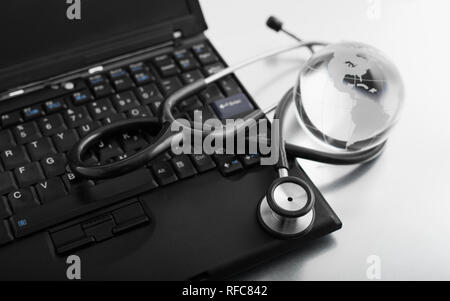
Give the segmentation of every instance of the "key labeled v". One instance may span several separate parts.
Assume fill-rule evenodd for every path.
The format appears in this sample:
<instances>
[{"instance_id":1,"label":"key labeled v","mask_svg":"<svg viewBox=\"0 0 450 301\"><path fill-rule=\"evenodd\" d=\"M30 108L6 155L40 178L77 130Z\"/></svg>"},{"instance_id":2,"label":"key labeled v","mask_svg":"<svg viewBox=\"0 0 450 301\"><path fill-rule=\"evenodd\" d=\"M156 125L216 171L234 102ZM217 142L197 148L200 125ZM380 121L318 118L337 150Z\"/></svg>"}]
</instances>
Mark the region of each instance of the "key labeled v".
<instances>
[{"instance_id":1,"label":"key labeled v","mask_svg":"<svg viewBox=\"0 0 450 301\"><path fill-rule=\"evenodd\" d=\"M44 182L39 183L39 184L43 189L47 189L48 186L48 182L46 181Z\"/></svg>"}]
</instances>

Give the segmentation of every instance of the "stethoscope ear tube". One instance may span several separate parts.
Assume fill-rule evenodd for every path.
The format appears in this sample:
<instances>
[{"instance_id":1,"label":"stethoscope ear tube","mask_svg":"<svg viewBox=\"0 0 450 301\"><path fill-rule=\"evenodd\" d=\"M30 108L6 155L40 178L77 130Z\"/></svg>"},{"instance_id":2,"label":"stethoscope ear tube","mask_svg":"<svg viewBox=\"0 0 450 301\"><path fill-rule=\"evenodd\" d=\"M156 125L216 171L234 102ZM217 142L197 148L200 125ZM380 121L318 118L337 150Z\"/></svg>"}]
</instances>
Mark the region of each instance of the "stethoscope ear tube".
<instances>
[{"instance_id":1,"label":"stethoscope ear tube","mask_svg":"<svg viewBox=\"0 0 450 301\"><path fill-rule=\"evenodd\" d=\"M151 160L169 148L172 140L176 135L180 135L181 133L172 132L170 128L170 123L166 122L161 125L159 118L140 118L120 121L116 123L103 127L91 133L77 143L68 154L69 166L72 172L82 177L93 179L100 179L114 177L129 172L145 165ZM154 130L155 128L159 130L154 142L144 149L134 154L127 158L108 164L88 164L82 160L85 151L103 139L114 134L135 129L147 129Z\"/></svg>"},{"instance_id":2,"label":"stethoscope ear tube","mask_svg":"<svg viewBox=\"0 0 450 301\"><path fill-rule=\"evenodd\" d=\"M359 164L366 163L378 157L385 148L386 141L368 150L362 152L354 153L349 153L335 154L311 149L287 143L285 144L286 152L293 157L305 159L328 164L339 165L346 165Z\"/></svg>"}]
</instances>

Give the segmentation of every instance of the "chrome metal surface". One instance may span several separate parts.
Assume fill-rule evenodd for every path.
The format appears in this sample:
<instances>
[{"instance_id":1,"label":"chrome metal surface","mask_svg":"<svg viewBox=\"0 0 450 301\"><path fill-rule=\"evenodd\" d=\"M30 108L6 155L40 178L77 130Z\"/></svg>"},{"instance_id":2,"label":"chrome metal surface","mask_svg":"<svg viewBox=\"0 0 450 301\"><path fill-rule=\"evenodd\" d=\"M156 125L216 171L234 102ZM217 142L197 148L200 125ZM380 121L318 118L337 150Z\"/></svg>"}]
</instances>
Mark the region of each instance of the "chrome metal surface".
<instances>
[{"instance_id":1,"label":"chrome metal surface","mask_svg":"<svg viewBox=\"0 0 450 301\"><path fill-rule=\"evenodd\" d=\"M308 195L305 189L301 185L291 182L283 182L276 187L273 192L273 200L276 205L282 209L290 211L296 211L301 209L305 207L308 201Z\"/></svg>"},{"instance_id":2,"label":"chrome metal surface","mask_svg":"<svg viewBox=\"0 0 450 301\"><path fill-rule=\"evenodd\" d=\"M301 217L297 218L289 218L283 217L275 213L269 206L267 202L266 196L260 204L259 211L260 217L265 226L277 234L290 236L299 235L303 234L309 227L313 223L315 214L313 210Z\"/></svg>"},{"instance_id":3,"label":"chrome metal surface","mask_svg":"<svg viewBox=\"0 0 450 301\"><path fill-rule=\"evenodd\" d=\"M288 170L285 168L282 168L278 169L278 174L280 178L281 178L289 176Z\"/></svg>"}]
</instances>

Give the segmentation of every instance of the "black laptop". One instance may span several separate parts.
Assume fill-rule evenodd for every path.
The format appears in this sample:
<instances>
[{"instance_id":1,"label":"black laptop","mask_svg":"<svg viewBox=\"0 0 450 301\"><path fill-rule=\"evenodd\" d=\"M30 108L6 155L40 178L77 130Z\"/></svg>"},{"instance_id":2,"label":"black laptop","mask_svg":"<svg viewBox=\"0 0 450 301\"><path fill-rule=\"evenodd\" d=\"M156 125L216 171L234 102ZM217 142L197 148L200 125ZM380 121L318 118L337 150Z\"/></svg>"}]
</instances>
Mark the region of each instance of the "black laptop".
<instances>
[{"instance_id":1,"label":"black laptop","mask_svg":"<svg viewBox=\"0 0 450 301\"><path fill-rule=\"evenodd\" d=\"M201 155L174 155L168 152L139 169L117 178L97 181L76 177L67 166L66 154L77 141L95 129L128 118L154 116L166 97L181 87L221 70L227 64L203 33L207 28L197 0L139 0L117 1L14 0L2 1L0 22L2 37L0 59L0 280L67 280L67 258L71 255L79 256L83 280L190 280L223 279L305 244L308 240L327 234L340 228L342 224L316 188L315 224L308 234L296 239L284 240L273 237L262 228L257 220L257 206L276 174L272 167L259 165L259 156ZM209 117L217 116L212 105L215 101L241 93L246 94L252 108L258 107L234 75L221 80L178 105L176 114L190 119L197 110ZM146 146L153 137L148 132L138 131L123 134L98 144L84 159L96 162L109 162L120 159ZM292 161L292 173L312 183L297 163Z\"/></svg>"}]
</instances>

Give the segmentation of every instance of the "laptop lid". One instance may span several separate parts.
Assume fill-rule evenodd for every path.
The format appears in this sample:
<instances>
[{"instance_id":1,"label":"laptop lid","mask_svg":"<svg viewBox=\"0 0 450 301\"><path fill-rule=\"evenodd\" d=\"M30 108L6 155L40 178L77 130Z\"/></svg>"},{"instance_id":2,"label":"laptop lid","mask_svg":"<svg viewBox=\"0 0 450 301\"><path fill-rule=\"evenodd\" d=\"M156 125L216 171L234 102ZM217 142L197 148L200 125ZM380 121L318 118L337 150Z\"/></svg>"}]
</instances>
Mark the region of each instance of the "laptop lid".
<instances>
[{"instance_id":1,"label":"laptop lid","mask_svg":"<svg viewBox=\"0 0 450 301\"><path fill-rule=\"evenodd\" d=\"M87 66L117 56L171 40L175 31L180 31L184 37L202 33L207 27L197 0L123 0L119 1L101 0L13 0L0 2L0 26L2 34L0 49L0 93L8 90Z\"/></svg>"}]
</instances>

